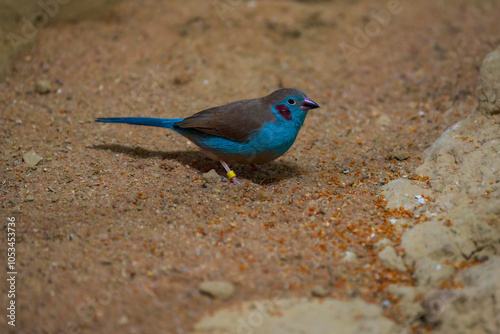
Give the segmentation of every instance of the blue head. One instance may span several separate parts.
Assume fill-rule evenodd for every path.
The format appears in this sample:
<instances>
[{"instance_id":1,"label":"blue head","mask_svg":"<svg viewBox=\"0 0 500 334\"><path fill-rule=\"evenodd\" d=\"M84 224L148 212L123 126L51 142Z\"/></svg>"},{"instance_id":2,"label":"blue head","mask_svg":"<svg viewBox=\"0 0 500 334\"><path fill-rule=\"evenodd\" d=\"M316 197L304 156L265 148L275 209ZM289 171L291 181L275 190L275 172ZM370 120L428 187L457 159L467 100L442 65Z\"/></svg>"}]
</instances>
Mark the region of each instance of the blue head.
<instances>
[{"instance_id":1,"label":"blue head","mask_svg":"<svg viewBox=\"0 0 500 334\"><path fill-rule=\"evenodd\" d=\"M292 89L280 89L265 97L267 103L271 104L271 110L279 123L285 124L291 127L296 127L298 130L302 126L309 110L312 109L319 108L319 105L307 97L306 94L298 90Z\"/></svg>"}]
</instances>

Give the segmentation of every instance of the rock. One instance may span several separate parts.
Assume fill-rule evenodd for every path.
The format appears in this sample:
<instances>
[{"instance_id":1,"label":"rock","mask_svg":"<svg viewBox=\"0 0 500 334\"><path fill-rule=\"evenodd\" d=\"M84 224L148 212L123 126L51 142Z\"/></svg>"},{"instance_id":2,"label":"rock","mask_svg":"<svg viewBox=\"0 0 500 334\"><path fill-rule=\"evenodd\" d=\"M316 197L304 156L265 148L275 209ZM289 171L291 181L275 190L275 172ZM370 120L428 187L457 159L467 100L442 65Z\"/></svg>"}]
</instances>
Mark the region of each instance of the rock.
<instances>
[{"instance_id":1,"label":"rock","mask_svg":"<svg viewBox=\"0 0 500 334\"><path fill-rule=\"evenodd\" d=\"M416 299L419 294L421 289L411 286L403 286L395 284L393 284L389 286L389 291L394 294L398 297L402 299L412 300L416 300Z\"/></svg>"},{"instance_id":2,"label":"rock","mask_svg":"<svg viewBox=\"0 0 500 334\"><path fill-rule=\"evenodd\" d=\"M202 177L206 182L211 183L216 183L221 181L221 176L217 174L217 172L213 169L212 168L209 172L202 174Z\"/></svg>"},{"instance_id":3,"label":"rock","mask_svg":"<svg viewBox=\"0 0 500 334\"><path fill-rule=\"evenodd\" d=\"M51 85L50 81L46 80L37 80L35 84L35 91L40 94L48 94L51 90Z\"/></svg>"},{"instance_id":4,"label":"rock","mask_svg":"<svg viewBox=\"0 0 500 334\"><path fill-rule=\"evenodd\" d=\"M422 298L422 303L424 310L423 319L427 326L432 328L439 324L442 315L445 309L449 308L453 300L457 298L458 294L456 290L430 290L423 294Z\"/></svg>"},{"instance_id":5,"label":"rock","mask_svg":"<svg viewBox=\"0 0 500 334\"><path fill-rule=\"evenodd\" d=\"M343 257L342 262L352 262L356 260L357 258L356 254L352 252L346 250L344 258Z\"/></svg>"},{"instance_id":6,"label":"rock","mask_svg":"<svg viewBox=\"0 0 500 334\"><path fill-rule=\"evenodd\" d=\"M221 300L225 301L232 297L234 293L234 287L231 283L223 281L208 281L200 284L199 287L200 292L209 296L212 298Z\"/></svg>"},{"instance_id":7,"label":"rock","mask_svg":"<svg viewBox=\"0 0 500 334\"><path fill-rule=\"evenodd\" d=\"M407 271L405 266L401 257L398 256L395 250L392 246L386 246L378 255L379 258L383 264L392 269L395 269L402 272L406 272Z\"/></svg>"},{"instance_id":8,"label":"rock","mask_svg":"<svg viewBox=\"0 0 500 334\"><path fill-rule=\"evenodd\" d=\"M394 158L401 161L410 158L410 155L408 151L404 150L396 150L393 154Z\"/></svg>"},{"instance_id":9,"label":"rock","mask_svg":"<svg viewBox=\"0 0 500 334\"><path fill-rule=\"evenodd\" d=\"M483 248L477 252L473 254L474 259L479 262L484 262L486 261L493 256L496 252L495 248L491 246L486 246L488 247Z\"/></svg>"},{"instance_id":10,"label":"rock","mask_svg":"<svg viewBox=\"0 0 500 334\"><path fill-rule=\"evenodd\" d=\"M21 199L25 199L25 198L29 192L28 189L24 188L21 188L19 191L19 196Z\"/></svg>"},{"instance_id":11,"label":"rock","mask_svg":"<svg viewBox=\"0 0 500 334\"><path fill-rule=\"evenodd\" d=\"M328 295L330 291L329 289L319 285L315 285L311 290L311 295L314 297L324 297Z\"/></svg>"},{"instance_id":12,"label":"rock","mask_svg":"<svg viewBox=\"0 0 500 334\"><path fill-rule=\"evenodd\" d=\"M479 110L486 114L496 114L500 113L500 45L496 50L487 55L483 61L480 71L480 83L477 91L477 95L479 102Z\"/></svg>"},{"instance_id":13,"label":"rock","mask_svg":"<svg viewBox=\"0 0 500 334\"><path fill-rule=\"evenodd\" d=\"M391 285L388 290L395 295L399 300L400 309L405 317L406 322L409 326L414 322L419 320L425 313L425 311L418 299L422 289L417 288L415 287L407 286Z\"/></svg>"},{"instance_id":14,"label":"rock","mask_svg":"<svg viewBox=\"0 0 500 334\"><path fill-rule=\"evenodd\" d=\"M180 74L174 77L173 83L180 86L184 85L192 81L192 77L189 75L185 73L181 74Z\"/></svg>"},{"instance_id":15,"label":"rock","mask_svg":"<svg viewBox=\"0 0 500 334\"><path fill-rule=\"evenodd\" d=\"M471 256L482 249L490 249L489 254L500 254L500 225L488 223L495 220L500 214L500 207L498 199L500 194L500 157L496 152L500 152L500 134L498 122L495 117L487 116L481 113L473 113L464 120L458 123L442 134L439 138L424 155L424 163L416 170L416 174L430 176L431 197L435 198L432 211L439 213L435 218L450 222L445 229L436 222L427 222L418 228L430 224L444 233L441 237L455 254L452 244L456 245L463 257L452 256L454 261L460 261ZM446 259L434 257L434 260L441 262ZM435 240L437 248L439 242ZM439 237L436 233L435 239ZM444 231L448 228L449 232Z\"/></svg>"},{"instance_id":16,"label":"rock","mask_svg":"<svg viewBox=\"0 0 500 334\"><path fill-rule=\"evenodd\" d=\"M23 159L29 166L34 168L43 158L35 153L33 150L28 152L23 155Z\"/></svg>"},{"instance_id":17,"label":"rock","mask_svg":"<svg viewBox=\"0 0 500 334\"><path fill-rule=\"evenodd\" d=\"M402 206L416 215L421 214L431 220L410 229L402 237L402 246L406 249L405 264L414 267L418 285L436 287L455 274L455 269L451 264L457 264L467 259L488 260L500 254L500 225L497 220L500 215L499 199L500 195L500 141L499 121L500 105L500 47L485 58L482 65L478 90L479 109L444 132L424 154L423 164L415 170L415 174L429 177L430 182L425 183L407 180L394 180L382 188L389 210ZM467 314L468 307L461 310ZM472 332L470 328L461 332ZM451 265L442 265L448 261ZM489 332L495 331L488 327Z\"/></svg>"},{"instance_id":18,"label":"rock","mask_svg":"<svg viewBox=\"0 0 500 334\"><path fill-rule=\"evenodd\" d=\"M491 258L491 259L484 263L476 266L471 267L461 272L456 279L457 283L462 283L469 287L473 286L480 287L481 283L483 287L496 287L500 288L500 256L495 256Z\"/></svg>"},{"instance_id":19,"label":"rock","mask_svg":"<svg viewBox=\"0 0 500 334\"><path fill-rule=\"evenodd\" d=\"M269 300L247 302L206 315L196 324L194 334L222 333L229 334L251 333L256 334L273 334L278 333L297 334L302 333L329 334L333 332L345 334L392 333L399 333L401 329L390 320L384 317L382 308L358 299L350 301L340 301L332 299L310 300L293 299L273 300Z\"/></svg>"},{"instance_id":20,"label":"rock","mask_svg":"<svg viewBox=\"0 0 500 334\"><path fill-rule=\"evenodd\" d=\"M472 267L465 270L458 275L456 282L465 284L464 288L460 290L437 290L424 296L425 320L431 325L440 324L432 333L455 333L459 334L476 333L500 333L500 305L497 300L500 300L500 257L496 256L482 264Z\"/></svg>"},{"instance_id":21,"label":"rock","mask_svg":"<svg viewBox=\"0 0 500 334\"><path fill-rule=\"evenodd\" d=\"M391 118L388 116L384 114L382 114L377 118L376 123L377 125L384 128L390 126L390 125L392 122Z\"/></svg>"},{"instance_id":22,"label":"rock","mask_svg":"<svg viewBox=\"0 0 500 334\"><path fill-rule=\"evenodd\" d=\"M469 203L471 199L483 197L485 191L490 191L493 195L500 194L499 189L490 186L489 182L498 180L500 176L500 160L495 152L500 151L500 131L498 131L498 124L494 119L474 112L464 120L456 124L441 135L435 143L424 154L424 163L416 170L416 174L429 176L431 180L431 189L440 195L442 204L460 205ZM459 201L461 197L464 201Z\"/></svg>"},{"instance_id":23,"label":"rock","mask_svg":"<svg viewBox=\"0 0 500 334\"><path fill-rule=\"evenodd\" d=\"M418 260L415 266L415 276L417 280L418 285L420 286L436 288L440 287L441 283L449 279L453 276L455 272L455 268L450 265L445 265L437 261L432 260L428 258L423 258Z\"/></svg>"},{"instance_id":24,"label":"rock","mask_svg":"<svg viewBox=\"0 0 500 334\"><path fill-rule=\"evenodd\" d=\"M496 200L497 209L488 208L484 200L476 205L475 208L455 208L449 215L449 219L454 225L449 229L455 236L455 241L461 252L465 258L469 258L480 251L491 254L500 254L500 243L497 241L500 240L500 226L497 224L491 224L487 222L500 216L500 205L498 200ZM495 201L492 201L491 205L495 205Z\"/></svg>"},{"instance_id":25,"label":"rock","mask_svg":"<svg viewBox=\"0 0 500 334\"><path fill-rule=\"evenodd\" d=\"M387 208L394 209L402 207L406 210L412 210L416 208L422 204L421 198L429 196L433 193L430 189L423 188L419 186L411 183L412 181L405 179L399 179L390 182L382 187L383 191L382 194L384 195L387 202Z\"/></svg>"},{"instance_id":26,"label":"rock","mask_svg":"<svg viewBox=\"0 0 500 334\"><path fill-rule=\"evenodd\" d=\"M500 85L500 48L484 60L481 72L481 84L479 88L479 112L473 113L443 133L433 145L425 152L423 164L415 170L416 175L429 176L429 184L407 180L392 181L383 188L388 208L392 209L401 206L417 215L421 214L432 219L408 230L402 237L402 247L406 249L405 264L415 268L414 273L419 289L435 289L425 293L422 298L423 305L419 305L410 292L392 291L399 298L402 313L410 326L415 321L423 320L433 333L500 333L500 304L494 301L500 300L500 225L497 220L500 215L500 155L499 107ZM465 270L457 275L454 265L470 259L487 262ZM442 283L454 277L456 283L466 285L462 290L441 290ZM434 199L429 203L416 205L417 196L419 201Z\"/></svg>"},{"instance_id":27,"label":"rock","mask_svg":"<svg viewBox=\"0 0 500 334\"><path fill-rule=\"evenodd\" d=\"M458 262L462 260L462 255L454 240L454 236L446 226L442 222L436 221L432 221L417 225L403 235L402 240L402 245L405 249L406 253L405 259L406 265L413 267L418 260L425 258L432 259L438 261L443 261Z\"/></svg>"},{"instance_id":28,"label":"rock","mask_svg":"<svg viewBox=\"0 0 500 334\"><path fill-rule=\"evenodd\" d=\"M386 247L387 246L392 244L392 241L386 238L384 238L380 240L374 245L374 250L378 251Z\"/></svg>"}]
</instances>

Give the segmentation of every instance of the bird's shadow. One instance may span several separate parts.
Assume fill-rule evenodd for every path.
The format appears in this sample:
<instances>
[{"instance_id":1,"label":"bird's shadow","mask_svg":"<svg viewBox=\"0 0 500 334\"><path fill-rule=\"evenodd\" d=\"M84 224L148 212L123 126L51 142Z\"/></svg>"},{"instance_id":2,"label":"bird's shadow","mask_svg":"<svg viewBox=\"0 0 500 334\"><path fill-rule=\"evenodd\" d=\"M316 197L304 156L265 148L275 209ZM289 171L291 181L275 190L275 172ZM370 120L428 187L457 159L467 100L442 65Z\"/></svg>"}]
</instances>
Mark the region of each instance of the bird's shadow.
<instances>
[{"instance_id":1,"label":"bird's shadow","mask_svg":"<svg viewBox=\"0 0 500 334\"><path fill-rule=\"evenodd\" d=\"M187 165L197 170L201 173L207 172L211 169L215 169L220 175L224 171L220 163L207 158L199 151L160 151L150 150L139 147L131 147L115 144L102 144L90 146L91 149L104 150L111 151L116 153L125 154L137 158L145 159L152 157L157 157L163 159L175 160L182 164ZM267 173L255 170L248 165L236 164L230 166L235 171L236 175L240 175L245 179L257 184L272 184L294 176L299 172L299 167L286 162L273 161L262 165L263 169L265 169Z\"/></svg>"}]
</instances>

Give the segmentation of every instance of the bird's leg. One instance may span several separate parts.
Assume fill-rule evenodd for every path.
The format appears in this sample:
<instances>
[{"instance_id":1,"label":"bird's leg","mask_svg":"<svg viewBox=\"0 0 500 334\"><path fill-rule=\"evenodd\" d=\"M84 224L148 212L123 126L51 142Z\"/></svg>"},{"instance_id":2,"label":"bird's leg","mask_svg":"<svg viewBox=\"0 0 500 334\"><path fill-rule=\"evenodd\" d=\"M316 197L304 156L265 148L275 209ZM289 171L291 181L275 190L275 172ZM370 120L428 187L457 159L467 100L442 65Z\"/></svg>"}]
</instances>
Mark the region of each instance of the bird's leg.
<instances>
[{"instance_id":1,"label":"bird's leg","mask_svg":"<svg viewBox=\"0 0 500 334\"><path fill-rule=\"evenodd\" d=\"M240 185L240 182L236 179L236 175L228 166L224 161L220 161L220 162L223 166L227 173L228 178L229 176L230 181L236 185Z\"/></svg>"}]
</instances>

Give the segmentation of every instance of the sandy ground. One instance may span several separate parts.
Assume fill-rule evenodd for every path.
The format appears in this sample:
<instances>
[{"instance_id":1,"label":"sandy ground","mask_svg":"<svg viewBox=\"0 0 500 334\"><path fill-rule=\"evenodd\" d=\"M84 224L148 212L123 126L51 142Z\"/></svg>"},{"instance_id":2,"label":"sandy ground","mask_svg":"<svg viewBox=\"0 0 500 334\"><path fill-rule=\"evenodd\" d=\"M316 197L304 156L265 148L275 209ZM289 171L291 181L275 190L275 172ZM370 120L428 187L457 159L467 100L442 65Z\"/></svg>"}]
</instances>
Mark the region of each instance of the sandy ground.
<instances>
[{"instance_id":1,"label":"sandy ground","mask_svg":"<svg viewBox=\"0 0 500 334\"><path fill-rule=\"evenodd\" d=\"M400 239L407 226L395 227L389 219L408 214L403 210L385 210L378 193L382 185L396 178L412 178L424 151L446 128L467 116L476 106L475 90L481 60L500 43L498 32L499 3L495 1L403 1L387 23L377 24L371 11L389 13L387 1L161 1L122 2L103 20L51 25L41 30L36 48L20 57L8 79L0 85L1 114L0 199L2 218L17 218L17 328L8 327L5 316L0 317L1 327L14 333L187 333L203 314L232 303L279 294L284 297L307 297L315 285L329 286L331 297L347 300L357 297L384 307L386 316L401 323L399 305L387 288L390 283L414 285L412 275L382 266L373 247L382 237L392 240L401 254ZM245 186L237 187L226 182L208 183L201 176L212 168L223 176L222 166L205 158L185 138L162 129L93 123L94 118L115 116L184 117L203 109L237 100L262 96L282 86L304 90L322 108L311 111L295 144L283 158L266 165L268 176L243 165L232 166ZM199 293L197 285L206 280L231 281L237 289L230 301L217 301ZM33 169L21 157L31 149L44 158ZM40 95L34 88L38 80L49 80L52 91ZM371 30L372 37L356 38L356 28ZM347 58L338 44L357 46ZM357 255L357 261L343 262L347 250ZM412 217L409 226L420 222L426 217ZM1 293L1 305L6 305L6 293ZM1 254L5 254L5 242L0 243ZM454 264L464 268L475 262Z\"/></svg>"}]
</instances>

